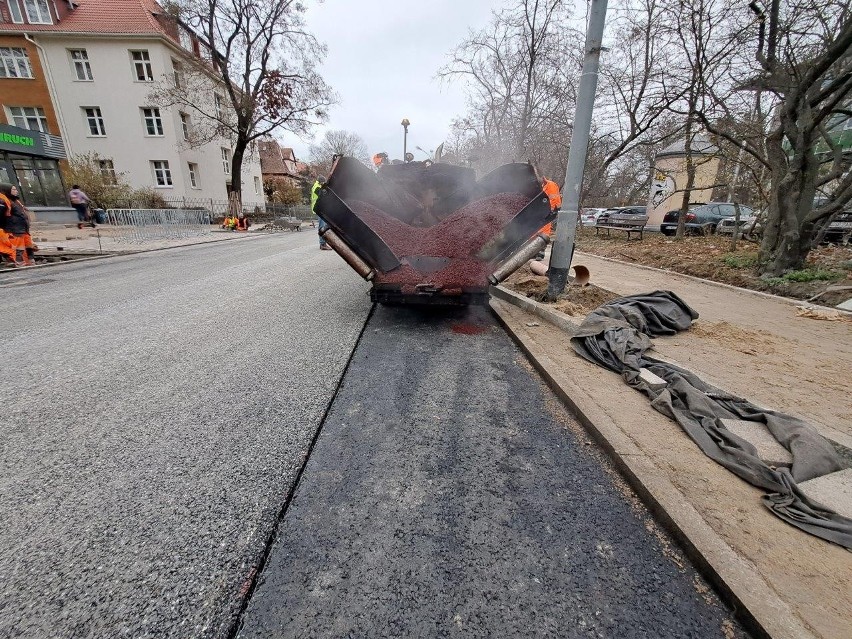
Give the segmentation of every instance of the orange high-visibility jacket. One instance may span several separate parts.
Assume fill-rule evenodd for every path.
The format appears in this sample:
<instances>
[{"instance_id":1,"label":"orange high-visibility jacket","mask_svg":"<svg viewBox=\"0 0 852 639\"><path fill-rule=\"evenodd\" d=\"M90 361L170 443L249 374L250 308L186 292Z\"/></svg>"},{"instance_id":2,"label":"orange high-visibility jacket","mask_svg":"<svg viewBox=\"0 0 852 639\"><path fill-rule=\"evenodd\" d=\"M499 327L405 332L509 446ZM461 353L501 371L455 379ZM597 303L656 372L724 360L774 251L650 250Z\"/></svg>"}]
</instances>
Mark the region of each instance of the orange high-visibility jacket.
<instances>
[{"instance_id":1,"label":"orange high-visibility jacket","mask_svg":"<svg viewBox=\"0 0 852 639\"><path fill-rule=\"evenodd\" d=\"M558 185L554 182L546 178L544 178L543 190L550 200L551 209L555 210L561 207L562 199Z\"/></svg>"}]
</instances>

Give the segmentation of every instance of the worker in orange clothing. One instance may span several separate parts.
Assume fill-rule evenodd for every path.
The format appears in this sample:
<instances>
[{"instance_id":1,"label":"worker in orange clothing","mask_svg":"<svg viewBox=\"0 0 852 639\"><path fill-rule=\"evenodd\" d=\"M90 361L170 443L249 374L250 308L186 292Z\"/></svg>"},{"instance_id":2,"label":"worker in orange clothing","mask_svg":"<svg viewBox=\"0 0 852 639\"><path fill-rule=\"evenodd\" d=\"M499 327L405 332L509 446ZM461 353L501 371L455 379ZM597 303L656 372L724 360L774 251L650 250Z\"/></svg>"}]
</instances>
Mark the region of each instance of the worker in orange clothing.
<instances>
[{"instance_id":1,"label":"worker in orange clothing","mask_svg":"<svg viewBox=\"0 0 852 639\"><path fill-rule=\"evenodd\" d=\"M30 222L29 215L20 201L17 187L10 184L0 184L0 191L5 197L4 207L8 201L10 206L2 217L3 229L10 238L12 246L15 251L15 262L26 266L35 264L32 256L36 248L32 241L30 233ZM20 253L21 258L17 259ZM11 214L7 214L10 210Z\"/></svg>"},{"instance_id":2,"label":"worker in orange clothing","mask_svg":"<svg viewBox=\"0 0 852 639\"><path fill-rule=\"evenodd\" d=\"M543 176L541 180L542 189L549 199L552 212L557 212L561 206L562 199L558 185L553 181ZM551 237L553 232L553 226L552 222L549 222L538 231L544 234L548 237ZM543 251L537 255L537 260L542 260L545 256Z\"/></svg>"},{"instance_id":3,"label":"worker in orange clothing","mask_svg":"<svg viewBox=\"0 0 852 639\"><path fill-rule=\"evenodd\" d=\"M6 262L10 263L12 267L17 266L16 261L16 252L12 240L13 237L5 231L6 223L7 218L11 217L12 203L6 195L0 192L0 257Z\"/></svg>"},{"instance_id":4,"label":"worker in orange clothing","mask_svg":"<svg viewBox=\"0 0 852 639\"><path fill-rule=\"evenodd\" d=\"M250 225L249 219L245 215L241 212L236 220L235 230L240 231L247 231Z\"/></svg>"},{"instance_id":5,"label":"worker in orange clothing","mask_svg":"<svg viewBox=\"0 0 852 639\"><path fill-rule=\"evenodd\" d=\"M381 152L374 155L372 159L376 172L383 166L389 164L389 160L387 152Z\"/></svg>"}]
</instances>

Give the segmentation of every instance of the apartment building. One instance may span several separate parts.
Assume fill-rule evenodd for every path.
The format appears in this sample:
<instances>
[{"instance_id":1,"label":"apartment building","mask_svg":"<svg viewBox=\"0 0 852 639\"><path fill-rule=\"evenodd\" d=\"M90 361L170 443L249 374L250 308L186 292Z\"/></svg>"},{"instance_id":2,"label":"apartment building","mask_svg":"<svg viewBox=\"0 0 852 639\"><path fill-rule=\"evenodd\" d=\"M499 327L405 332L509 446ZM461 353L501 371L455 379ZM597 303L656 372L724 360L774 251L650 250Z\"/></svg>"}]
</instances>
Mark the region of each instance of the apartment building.
<instances>
[{"instance_id":1,"label":"apartment building","mask_svg":"<svg viewBox=\"0 0 852 639\"><path fill-rule=\"evenodd\" d=\"M22 42L30 61L37 61L44 71L37 99L20 101L14 91L6 92L0 74L0 97L6 122L45 127L44 133L59 134L69 157L93 152L98 154L105 175L121 174L134 188L153 187L167 200L226 200L231 186L232 141L223 136L196 148L190 143L192 128L203 115L154 104L151 93L163 82L173 82L187 58L205 55L205 48L195 35L181 26L152 0L0 0L0 58L4 40ZM242 183L243 202L248 207L264 204L260 160L257 149L250 149L243 164ZM223 109L227 108L223 96L214 91L210 97ZM44 119L30 111L21 112L20 108L43 109ZM45 101L44 88L48 90L50 102Z\"/></svg>"},{"instance_id":2,"label":"apartment building","mask_svg":"<svg viewBox=\"0 0 852 639\"><path fill-rule=\"evenodd\" d=\"M0 181L15 184L30 207L36 210L68 207L58 162L66 156L62 138L58 134L60 130L37 45L23 33L0 33L0 99L3 105L0 114L0 152ZM5 20L9 14L1 11L0 16Z\"/></svg>"}]
</instances>

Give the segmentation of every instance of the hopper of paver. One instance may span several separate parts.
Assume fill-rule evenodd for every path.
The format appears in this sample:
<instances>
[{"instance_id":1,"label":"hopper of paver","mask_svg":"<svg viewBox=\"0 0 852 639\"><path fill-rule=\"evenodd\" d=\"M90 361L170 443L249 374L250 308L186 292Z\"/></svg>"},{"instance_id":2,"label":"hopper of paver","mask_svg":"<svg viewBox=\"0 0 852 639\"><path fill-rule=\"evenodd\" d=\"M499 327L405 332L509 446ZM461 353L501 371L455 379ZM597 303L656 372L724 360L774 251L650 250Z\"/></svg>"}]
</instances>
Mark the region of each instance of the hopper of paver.
<instances>
[{"instance_id":1,"label":"hopper of paver","mask_svg":"<svg viewBox=\"0 0 852 639\"><path fill-rule=\"evenodd\" d=\"M320 190L315 210L329 226L323 237L362 276L372 282L371 299L383 303L443 304L487 303L489 285L499 282L545 247L548 239L537 232L554 217L533 166L520 163L503 165L477 181L472 169L446 164L412 163L384 166L376 173L354 158L342 157L337 160L327 180Z\"/></svg>"}]
</instances>

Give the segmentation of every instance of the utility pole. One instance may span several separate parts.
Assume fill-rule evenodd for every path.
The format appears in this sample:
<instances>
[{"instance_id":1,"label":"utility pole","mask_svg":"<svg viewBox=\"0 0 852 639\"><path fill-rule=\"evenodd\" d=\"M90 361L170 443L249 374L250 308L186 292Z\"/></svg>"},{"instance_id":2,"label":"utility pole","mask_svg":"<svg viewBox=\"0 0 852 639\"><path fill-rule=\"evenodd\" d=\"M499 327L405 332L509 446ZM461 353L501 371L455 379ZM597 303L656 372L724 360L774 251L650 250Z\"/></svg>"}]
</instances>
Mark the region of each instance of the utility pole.
<instances>
[{"instance_id":1,"label":"utility pole","mask_svg":"<svg viewBox=\"0 0 852 639\"><path fill-rule=\"evenodd\" d=\"M581 189L589 140L592 111L598 78L599 59L602 48L602 40L607 8L607 0L592 0L586 37L584 62L578 90L577 102L565 179L563 187L563 206L558 215L555 241L552 250L548 274L549 279L547 299L553 301L564 291L573 254Z\"/></svg>"}]
</instances>

